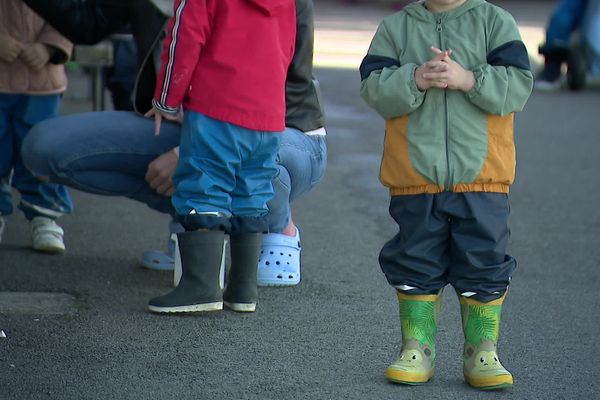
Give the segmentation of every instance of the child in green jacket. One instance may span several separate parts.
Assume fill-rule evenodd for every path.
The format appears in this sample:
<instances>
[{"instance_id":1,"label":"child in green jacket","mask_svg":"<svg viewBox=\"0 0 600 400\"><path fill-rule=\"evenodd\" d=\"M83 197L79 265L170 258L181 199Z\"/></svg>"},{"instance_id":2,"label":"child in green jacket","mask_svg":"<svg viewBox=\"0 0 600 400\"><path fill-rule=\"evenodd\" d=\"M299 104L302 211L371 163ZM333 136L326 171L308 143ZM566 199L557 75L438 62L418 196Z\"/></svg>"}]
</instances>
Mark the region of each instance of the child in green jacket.
<instances>
[{"instance_id":1,"label":"child in green jacket","mask_svg":"<svg viewBox=\"0 0 600 400\"><path fill-rule=\"evenodd\" d=\"M388 281L397 291L402 331L402 348L400 356L387 370L386 375L390 381L407 384L422 384L433 376L436 355L435 340L442 289L449 283L459 295L464 332L464 377L469 384L479 389L493 389L513 386L513 377L500 363L496 352L501 309L516 262L506 251L509 235L508 220L510 208L507 195L515 173L515 153L513 133L513 114L522 110L531 92L533 81L527 52L513 18L508 12L482 0L426 0L408 6L403 10L383 20L360 67L362 98L386 120L385 142L380 178L391 194L390 213L399 225L399 233L382 248L379 261Z\"/></svg>"}]
</instances>

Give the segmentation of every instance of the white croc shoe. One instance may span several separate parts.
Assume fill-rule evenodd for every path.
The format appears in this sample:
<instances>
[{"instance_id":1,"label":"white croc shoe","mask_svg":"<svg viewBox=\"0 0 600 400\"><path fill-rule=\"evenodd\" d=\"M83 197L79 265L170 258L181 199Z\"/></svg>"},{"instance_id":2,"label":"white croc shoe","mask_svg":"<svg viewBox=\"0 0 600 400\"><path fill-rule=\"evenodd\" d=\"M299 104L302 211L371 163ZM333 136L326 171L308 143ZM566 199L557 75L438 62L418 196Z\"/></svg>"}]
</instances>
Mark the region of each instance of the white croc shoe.
<instances>
[{"instance_id":1,"label":"white croc shoe","mask_svg":"<svg viewBox=\"0 0 600 400\"><path fill-rule=\"evenodd\" d=\"M281 234L271 233L263 235L262 247L259 258L257 274L257 282L258 286L293 286L299 284L301 279L300 270L300 232L296 226L296 235L293 237Z\"/></svg>"},{"instance_id":2,"label":"white croc shoe","mask_svg":"<svg viewBox=\"0 0 600 400\"><path fill-rule=\"evenodd\" d=\"M142 259L142 266L148 269L156 270L171 271L175 269L174 261L176 246L175 238L177 233L181 233L185 231L184 227L179 223L174 220L172 220L169 225L169 238L166 252L158 250L148 250L143 252Z\"/></svg>"},{"instance_id":3,"label":"white croc shoe","mask_svg":"<svg viewBox=\"0 0 600 400\"><path fill-rule=\"evenodd\" d=\"M32 219L30 223L31 224L32 246L34 250L49 253L61 253L65 251L65 246L63 240L64 231L61 227L57 225L53 219L39 216Z\"/></svg>"}]
</instances>

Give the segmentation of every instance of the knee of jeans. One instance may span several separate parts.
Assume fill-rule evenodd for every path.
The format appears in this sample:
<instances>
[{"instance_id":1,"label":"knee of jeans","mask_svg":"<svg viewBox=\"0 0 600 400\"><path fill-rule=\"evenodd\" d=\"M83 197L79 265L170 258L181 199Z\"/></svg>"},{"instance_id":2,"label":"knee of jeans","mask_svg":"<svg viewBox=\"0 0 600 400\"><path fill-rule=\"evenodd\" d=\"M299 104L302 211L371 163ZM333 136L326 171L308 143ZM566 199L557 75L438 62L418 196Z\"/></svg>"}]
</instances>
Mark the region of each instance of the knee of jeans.
<instances>
[{"instance_id":1,"label":"knee of jeans","mask_svg":"<svg viewBox=\"0 0 600 400\"><path fill-rule=\"evenodd\" d=\"M277 167L278 171L275 177L272 182L274 191L276 196L280 193L289 193L291 189L291 179L290 174L286 168L282 165L280 163Z\"/></svg>"},{"instance_id":2,"label":"knee of jeans","mask_svg":"<svg viewBox=\"0 0 600 400\"><path fill-rule=\"evenodd\" d=\"M36 129L35 125L26 136L21 147L21 156L24 164L33 174L47 176L52 175L53 168L52 167L55 163L56 154L52 141L44 139L46 135L41 135L42 131Z\"/></svg>"}]
</instances>

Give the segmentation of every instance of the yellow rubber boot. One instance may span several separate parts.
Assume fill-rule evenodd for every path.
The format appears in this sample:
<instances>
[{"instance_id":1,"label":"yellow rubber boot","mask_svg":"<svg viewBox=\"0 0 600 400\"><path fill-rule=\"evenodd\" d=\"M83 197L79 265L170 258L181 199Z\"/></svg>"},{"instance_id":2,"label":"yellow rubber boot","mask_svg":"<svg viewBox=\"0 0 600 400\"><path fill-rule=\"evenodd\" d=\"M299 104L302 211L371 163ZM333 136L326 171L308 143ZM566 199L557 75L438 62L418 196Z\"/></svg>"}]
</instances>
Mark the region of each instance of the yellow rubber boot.
<instances>
[{"instance_id":1,"label":"yellow rubber boot","mask_svg":"<svg viewBox=\"0 0 600 400\"><path fill-rule=\"evenodd\" d=\"M500 363L497 353L497 344L499 333L500 318L502 306L506 293L501 298L487 303L483 303L473 299L459 296L461 308L462 322L465 339L463 372L466 382L473 387L483 390L491 390L512 387L513 383L513 377Z\"/></svg>"},{"instance_id":2,"label":"yellow rubber boot","mask_svg":"<svg viewBox=\"0 0 600 400\"><path fill-rule=\"evenodd\" d=\"M437 323L441 302L441 293L437 295L409 295L401 292L397 292L399 303L402 337L402 347L400 357L387 368L386 375L387 379L395 383L417 385L425 383L433 376L435 364L435 343L437 331Z\"/></svg>"}]
</instances>

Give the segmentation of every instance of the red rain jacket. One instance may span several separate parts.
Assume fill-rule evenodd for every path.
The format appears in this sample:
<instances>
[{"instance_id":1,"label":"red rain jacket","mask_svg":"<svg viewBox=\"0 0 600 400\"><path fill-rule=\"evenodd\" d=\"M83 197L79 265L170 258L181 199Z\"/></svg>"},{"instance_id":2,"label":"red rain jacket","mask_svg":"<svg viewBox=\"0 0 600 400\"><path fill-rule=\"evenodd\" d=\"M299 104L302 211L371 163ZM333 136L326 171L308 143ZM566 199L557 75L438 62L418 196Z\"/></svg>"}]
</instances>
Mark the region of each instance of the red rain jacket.
<instances>
[{"instance_id":1,"label":"red rain jacket","mask_svg":"<svg viewBox=\"0 0 600 400\"><path fill-rule=\"evenodd\" d=\"M293 56L296 30L295 0L175 0L174 15L169 24L167 36L161 57L162 65L157 81L153 105L163 112L175 112L182 104L185 110L192 110L216 119L254 130L267 131L283 131L285 127L285 81L288 67Z\"/></svg>"}]
</instances>

